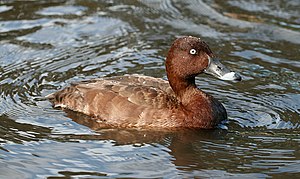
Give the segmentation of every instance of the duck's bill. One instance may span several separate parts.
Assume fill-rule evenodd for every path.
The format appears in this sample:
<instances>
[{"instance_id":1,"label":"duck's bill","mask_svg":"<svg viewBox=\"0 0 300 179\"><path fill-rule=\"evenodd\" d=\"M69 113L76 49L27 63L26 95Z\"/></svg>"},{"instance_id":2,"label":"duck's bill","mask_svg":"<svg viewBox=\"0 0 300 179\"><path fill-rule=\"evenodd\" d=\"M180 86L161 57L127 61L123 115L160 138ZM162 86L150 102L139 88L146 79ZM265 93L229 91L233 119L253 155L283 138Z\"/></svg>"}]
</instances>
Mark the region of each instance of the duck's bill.
<instances>
[{"instance_id":1,"label":"duck's bill","mask_svg":"<svg viewBox=\"0 0 300 179\"><path fill-rule=\"evenodd\" d=\"M241 79L242 79L240 75L234 72L232 72L217 59L215 58L210 58L209 56L209 63L208 67L203 71L206 73L212 75L220 79L224 80L237 81L241 81Z\"/></svg>"}]
</instances>

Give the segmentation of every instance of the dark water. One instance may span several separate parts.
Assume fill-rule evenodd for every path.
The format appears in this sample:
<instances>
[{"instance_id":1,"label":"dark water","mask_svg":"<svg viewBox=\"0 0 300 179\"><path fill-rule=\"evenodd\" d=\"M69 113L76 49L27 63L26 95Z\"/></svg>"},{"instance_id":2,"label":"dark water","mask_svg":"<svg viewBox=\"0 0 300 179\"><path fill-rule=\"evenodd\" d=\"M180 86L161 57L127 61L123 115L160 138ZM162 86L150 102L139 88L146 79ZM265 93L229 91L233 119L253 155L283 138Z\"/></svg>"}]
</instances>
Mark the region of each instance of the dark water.
<instances>
[{"instance_id":1,"label":"dark water","mask_svg":"<svg viewBox=\"0 0 300 179\"><path fill-rule=\"evenodd\" d=\"M167 178L269 178L300 177L300 47L300 4L299 0L273 1L261 1L257 0L245 1L236 0L224 1L169 1L150 0L138 1L58 1L0 1L0 178L50 178L54 177L95 178L126 178L130 177ZM136 73L165 78L164 58L170 45L175 38L182 35L191 35L203 38L228 67L240 73L244 80L239 83L221 81L209 76L203 75L196 78L199 87L218 98L226 107L229 115L228 130L183 130L170 132L164 131L147 131L108 129L94 130L93 123L82 118L76 120L62 111L52 109L51 104L42 97L68 85L71 82L99 77Z\"/></svg>"}]
</instances>

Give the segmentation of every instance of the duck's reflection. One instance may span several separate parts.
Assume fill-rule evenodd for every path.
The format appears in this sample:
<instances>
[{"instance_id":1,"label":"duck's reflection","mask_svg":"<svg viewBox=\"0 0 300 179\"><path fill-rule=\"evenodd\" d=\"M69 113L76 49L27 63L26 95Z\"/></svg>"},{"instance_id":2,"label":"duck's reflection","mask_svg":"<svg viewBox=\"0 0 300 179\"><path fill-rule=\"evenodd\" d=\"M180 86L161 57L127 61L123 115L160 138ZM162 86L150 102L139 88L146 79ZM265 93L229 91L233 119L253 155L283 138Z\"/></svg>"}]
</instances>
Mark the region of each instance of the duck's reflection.
<instances>
[{"instance_id":1,"label":"duck's reflection","mask_svg":"<svg viewBox=\"0 0 300 179\"><path fill-rule=\"evenodd\" d=\"M113 129L100 123L88 116L83 115L72 111L67 111L68 117L73 118L73 121L86 126L96 131L100 135L84 136L75 136L76 138L80 137L80 139L89 140L110 140L115 142L115 145L131 145L136 146L147 144L159 144L164 146L170 149L168 152L174 160L171 162L178 166L192 166L197 167L201 166L205 163L211 161L211 163L215 163L216 157L220 157L219 155L213 156L213 152L203 152L210 149L208 144L207 146L207 142L211 142L223 140L227 134L226 130L217 129L213 130L180 129L174 130L168 130L164 129L160 130L156 129L141 130L137 129ZM194 167L190 167L182 170L190 170Z\"/></svg>"}]
</instances>

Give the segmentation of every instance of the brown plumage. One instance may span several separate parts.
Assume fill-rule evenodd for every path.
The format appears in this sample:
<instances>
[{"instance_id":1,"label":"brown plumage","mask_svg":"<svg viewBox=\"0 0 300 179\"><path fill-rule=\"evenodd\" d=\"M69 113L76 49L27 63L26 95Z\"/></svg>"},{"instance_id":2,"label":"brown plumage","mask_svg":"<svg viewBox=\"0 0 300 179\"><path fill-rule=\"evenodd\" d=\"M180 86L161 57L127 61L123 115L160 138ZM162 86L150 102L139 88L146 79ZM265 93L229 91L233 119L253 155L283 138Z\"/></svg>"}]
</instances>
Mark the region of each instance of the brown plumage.
<instances>
[{"instance_id":1,"label":"brown plumage","mask_svg":"<svg viewBox=\"0 0 300 179\"><path fill-rule=\"evenodd\" d=\"M75 83L64 89L48 96L54 107L58 107L82 113L92 117L96 121L112 127L162 128L177 128L181 127L190 128L213 128L222 120L227 118L226 110L216 99L197 88L195 82L195 76L203 72L211 64L210 59L213 55L207 44L198 38L188 36L180 38L175 41L169 51L166 61L166 68L169 81L152 77L140 75L129 75L112 77L108 77ZM191 49L195 50L195 54Z\"/></svg>"}]
</instances>

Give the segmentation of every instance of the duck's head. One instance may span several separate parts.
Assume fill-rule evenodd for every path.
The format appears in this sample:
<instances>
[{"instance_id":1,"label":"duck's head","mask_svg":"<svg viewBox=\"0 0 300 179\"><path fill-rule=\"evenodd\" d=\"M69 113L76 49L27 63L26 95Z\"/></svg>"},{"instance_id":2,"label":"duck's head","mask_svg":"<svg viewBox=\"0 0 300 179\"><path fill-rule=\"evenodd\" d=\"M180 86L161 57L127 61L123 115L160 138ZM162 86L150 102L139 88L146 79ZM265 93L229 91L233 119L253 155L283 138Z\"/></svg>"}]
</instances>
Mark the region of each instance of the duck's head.
<instances>
[{"instance_id":1,"label":"duck's head","mask_svg":"<svg viewBox=\"0 0 300 179\"><path fill-rule=\"evenodd\" d=\"M175 40L170 49L166 61L166 67L168 78L173 78L186 79L190 79L202 73L210 74L220 79L224 80L239 81L241 80L241 76L236 73L231 71L225 66L216 58L207 44L199 38L194 37L190 36L184 36L186 37L181 37Z\"/></svg>"}]
</instances>

